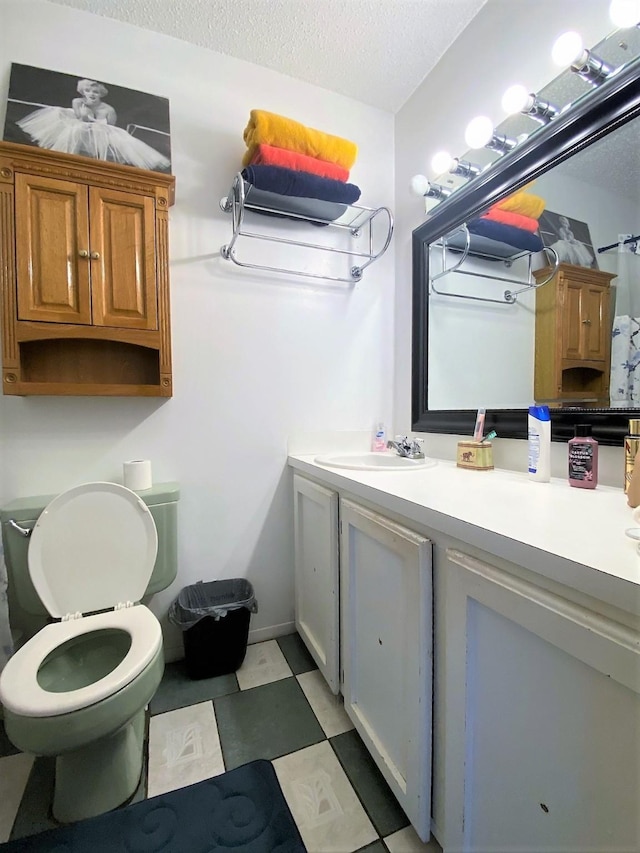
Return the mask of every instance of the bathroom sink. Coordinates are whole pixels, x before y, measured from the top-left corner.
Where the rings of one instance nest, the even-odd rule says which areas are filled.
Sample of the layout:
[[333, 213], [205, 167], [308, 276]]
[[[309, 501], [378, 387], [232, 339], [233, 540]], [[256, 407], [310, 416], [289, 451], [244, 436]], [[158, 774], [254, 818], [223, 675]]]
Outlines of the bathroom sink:
[[427, 458], [419, 459], [412, 459], [401, 457], [394, 453], [376, 452], [360, 452], [362, 453], [338, 454], [320, 455], [314, 458], [316, 463], [330, 467], [364, 470], [391, 470], [395, 471], [402, 470], [414, 470], [436, 466], [436, 460]]

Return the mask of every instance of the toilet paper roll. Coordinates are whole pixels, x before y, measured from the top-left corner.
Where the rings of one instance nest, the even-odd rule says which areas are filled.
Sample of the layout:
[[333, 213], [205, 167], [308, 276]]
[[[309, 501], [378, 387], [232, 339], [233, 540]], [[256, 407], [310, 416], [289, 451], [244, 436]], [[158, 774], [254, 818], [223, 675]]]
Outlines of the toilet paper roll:
[[124, 486], [134, 491], [140, 491], [152, 488], [152, 481], [151, 464], [150, 460], [132, 460], [123, 462], [123, 478]]

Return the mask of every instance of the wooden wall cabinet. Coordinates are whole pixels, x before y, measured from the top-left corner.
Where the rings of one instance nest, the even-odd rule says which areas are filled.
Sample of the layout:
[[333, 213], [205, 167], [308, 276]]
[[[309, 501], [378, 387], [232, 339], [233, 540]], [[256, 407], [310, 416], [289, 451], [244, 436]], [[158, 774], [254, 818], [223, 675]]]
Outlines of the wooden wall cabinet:
[[0, 214], [3, 370], [4, 394], [147, 396], [172, 396], [168, 262], [168, 208], [173, 202], [174, 178], [170, 175], [9, 143], [0, 143]]
[[[610, 282], [616, 276], [610, 273], [573, 265], [561, 263], [551, 281], [536, 290], [535, 348], [534, 365], [534, 394], [536, 401], [560, 405], [564, 402], [609, 407], [609, 398], [611, 336], [610, 301]], [[541, 281], [549, 275], [550, 268], [535, 271], [536, 280]]]

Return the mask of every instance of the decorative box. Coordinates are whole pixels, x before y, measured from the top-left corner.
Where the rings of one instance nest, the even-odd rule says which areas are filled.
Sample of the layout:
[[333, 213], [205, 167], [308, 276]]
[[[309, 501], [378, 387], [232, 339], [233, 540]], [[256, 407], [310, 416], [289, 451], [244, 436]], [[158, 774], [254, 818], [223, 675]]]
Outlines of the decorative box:
[[478, 470], [491, 470], [494, 468], [493, 461], [492, 444], [488, 442], [471, 441], [459, 441], [457, 447], [457, 467]]

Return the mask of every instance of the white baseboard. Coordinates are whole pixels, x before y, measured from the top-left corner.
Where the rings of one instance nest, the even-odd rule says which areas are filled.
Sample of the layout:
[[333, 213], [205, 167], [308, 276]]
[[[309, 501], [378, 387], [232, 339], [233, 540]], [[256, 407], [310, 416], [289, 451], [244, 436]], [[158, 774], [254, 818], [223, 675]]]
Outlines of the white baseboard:
[[289, 622], [254, 630], [249, 632], [248, 643], [252, 644], [272, 639], [289, 634], [294, 633], [296, 629], [294, 621]]

